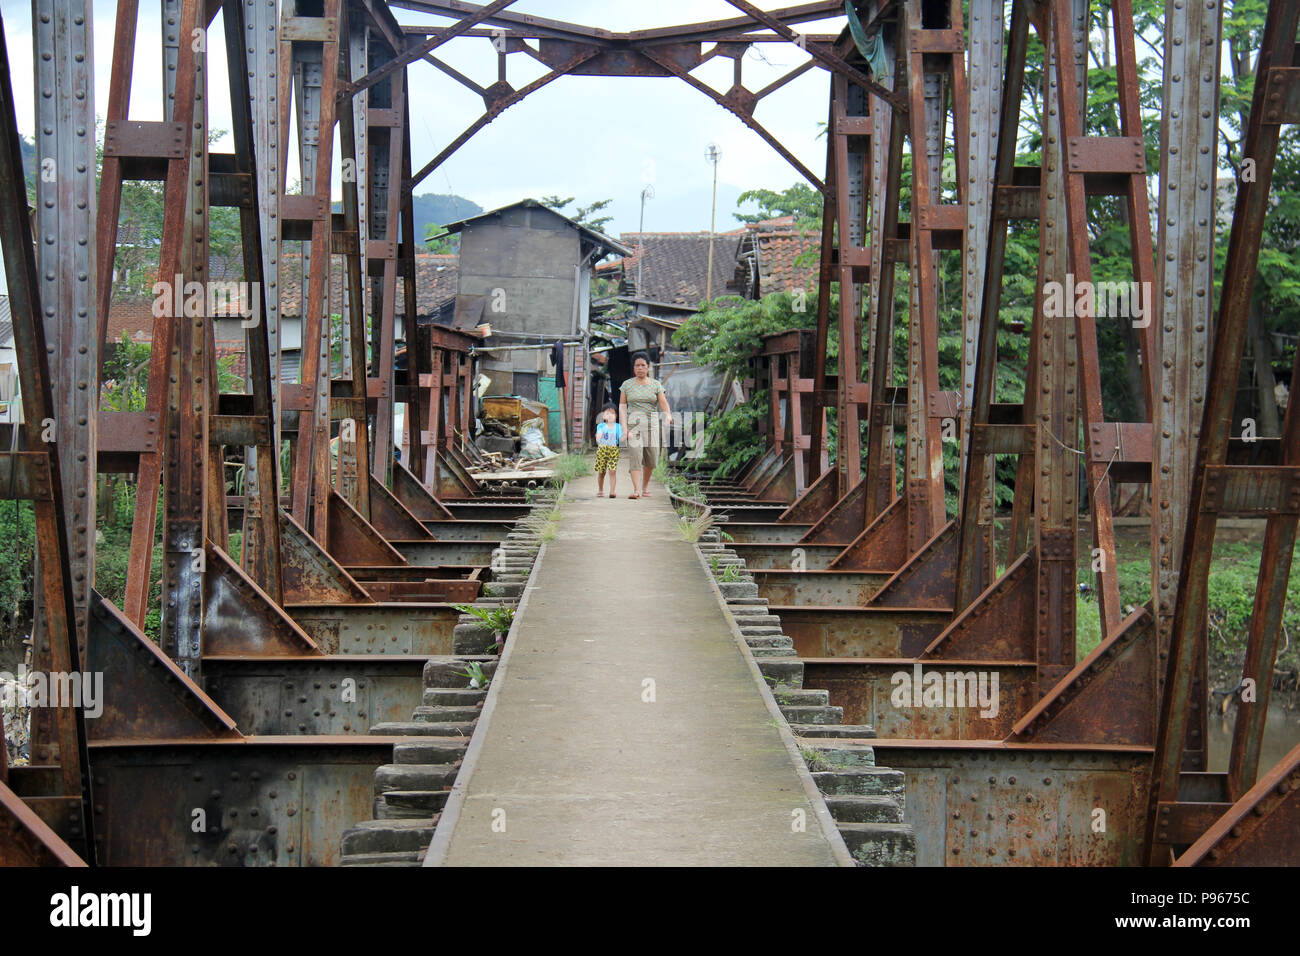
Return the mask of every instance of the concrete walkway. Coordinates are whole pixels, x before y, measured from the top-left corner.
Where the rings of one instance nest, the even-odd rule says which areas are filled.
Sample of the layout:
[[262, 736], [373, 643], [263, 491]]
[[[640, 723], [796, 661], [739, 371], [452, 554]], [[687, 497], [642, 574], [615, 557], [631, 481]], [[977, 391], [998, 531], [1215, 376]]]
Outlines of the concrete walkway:
[[[558, 537], [548, 545], [518, 628], [458, 813], [446, 817], [429, 855], [435, 859], [446, 840], [446, 865], [834, 865], [834, 858], [797, 772], [691, 545], [683, 540], [664, 487], [655, 484], [652, 499], [627, 500], [631, 482], [625, 468], [619, 476], [619, 499], [597, 498], [594, 477], [571, 482]], [[793, 811], [802, 809], [806, 832], [792, 832]], [[654, 680], [655, 702], [643, 702], [645, 679]]]

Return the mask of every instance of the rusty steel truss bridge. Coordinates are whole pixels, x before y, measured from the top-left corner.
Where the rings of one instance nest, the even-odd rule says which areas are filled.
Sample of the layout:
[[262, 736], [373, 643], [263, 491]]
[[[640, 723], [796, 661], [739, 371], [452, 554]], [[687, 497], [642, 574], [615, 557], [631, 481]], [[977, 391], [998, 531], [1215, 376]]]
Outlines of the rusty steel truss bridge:
[[[339, 831], [368, 812], [370, 776], [392, 745], [366, 730], [405, 711], [429, 656], [451, 654], [457, 602], [474, 600], [490, 577], [489, 557], [527, 503], [476, 481], [462, 443], [472, 412], [473, 336], [415, 320], [413, 190], [477, 132], [531, 93], [566, 76], [677, 77], [742, 120], [825, 196], [815, 328], [768, 336], [752, 363], [754, 387], [771, 390], [766, 451], [737, 476], [708, 484], [708, 496], [805, 662], [807, 686], [828, 689], [850, 723], [875, 725], [881, 762], [905, 772], [919, 862], [938, 865], [1222, 865], [1300, 863], [1300, 746], [1273, 766], [1261, 766], [1261, 745], [1300, 510], [1300, 410], [1289, 404], [1279, 438], [1247, 449], [1234, 433], [1233, 406], [1282, 125], [1300, 123], [1300, 0], [1270, 0], [1243, 147], [1256, 175], [1237, 184], [1221, 291], [1213, 282], [1222, 2], [1167, 3], [1158, 169], [1147, 163], [1131, 0], [1108, 7], [1118, 97], [1109, 135], [1085, 132], [1089, 0], [971, 0], [968, 23], [960, 0], [864, 0], [853, 5], [860, 36], [803, 34], [799, 26], [845, 15], [843, 0], [767, 10], [736, 0], [734, 18], [621, 33], [512, 11], [512, 0], [163, 0], [160, 33], [140, 34], [135, 0], [118, 3], [115, 24], [92, 24], [91, 0], [33, 0], [35, 205], [28, 201], [7, 45], [0, 33], [0, 225], [24, 415], [0, 464], [2, 497], [32, 501], [37, 531], [35, 670], [103, 673], [105, 712], [92, 720], [71, 702], [34, 711], [30, 766], [0, 766], [0, 863], [33, 865], [327, 865], [337, 861]], [[237, 394], [218, 388], [213, 311], [182, 306], [155, 319], [144, 411], [110, 411], [99, 400], [124, 187], [137, 180], [164, 184], [160, 277], [208, 285], [210, 211], [237, 208], [256, 322], [246, 329], [247, 387]], [[1106, 419], [1094, 310], [1055, 315], [1035, 296], [1023, 402], [998, 396], [998, 337], [1004, 284], [1090, 281], [1089, 198], [1103, 196], [1124, 210], [1133, 280], [1155, 290], [1138, 332], [1142, 389], [1138, 421]], [[1207, 765], [1207, 582], [1218, 520], [1261, 517], [1267, 525], [1243, 672], [1259, 690], [1239, 705], [1226, 773]], [[831, 76], [824, 181], [754, 117], [763, 98], [810, 69]], [[411, 148], [410, 66], [429, 63], [483, 99], [483, 115], [417, 169]], [[891, 673], [914, 667], [997, 672], [1005, 703], [996, 713], [890, 708]], [[133, 475], [137, 494], [125, 599], [118, 609], [93, 588], [99, 474]], [[1113, 503], [1117, 484], [1149, 486], [1151, 601], [1125, 616], [1120, 600]], [[940, 387], [940, 256], [961, 260], [960, 391]], [[1092, 654], [1076, 660], [1076, 588], [1081, 516], [1091, 542], [1102, 637]], [[280, 289], [290, 279], [303, 289], [300, 381], [280, 380]], [[744, 85], [745, 52], [768, 43], [798, 44], [809, 59], [761, 90]], [[437, 56], [453, 38], [476, 38], [500, 66], [497, 82], [482, 87]], [[142, 51], [163, 69], [162, 121], [132, 118], [132, 71]], [[98, 182], [93, 28], [114, 32]], [[1017, 165], [1017, 143], [1027, 95], [1042, 99], [1041, 164]], [[1012, 220], [1037, 222], [1040, 254], [1029, 275], [1005, 254]], [[996, 456], [1017, 458], [1012, 520], [994, 522]], [[232, 151], [210, 148], [211, 98], [229, 98]], [[715, 57], [734, 61], [734, 84], [722, 93], [693, 72]], [[330, 328], [331, 263], [342, 266], [347, 304], [341, 328]], [[507, 81], [508, 59], [535, 58], [546, 72], [520, 88]], [[229, 90], [208, 84], [207, 49], [224, 41]], [[143, 634], [156, 570], [161, 575], [159, 641]], [[190, 807], [215, 808], [221, 833], [195, 838]], [[245, 461], [240, 495], [227, 494], [226, 450]], [[393, 461], [396, 405], [404, 405], [406, 466]], [[405, 315], [406, 368], [395, 362], [396, 316]], [[439, 15], [449, 26], [404, 25], [403, 11]], [[961, 487], [955, 515], [945, 501], [945, 474]], [[1031, 43], [1044, 52], [1045, 70], [1026, 70]], [[356, 702], [337, 705], [342, 680], [357, 684]], [[242, 532], [241, 559], [231, 557], [231, 518]], [[895, 308], [898, 281], [909, 283], [907, 314]], [[343, 376], [331, 377], [331, 347], [342, 353]], [[291, 149], [302, 181], [288, 191]]]

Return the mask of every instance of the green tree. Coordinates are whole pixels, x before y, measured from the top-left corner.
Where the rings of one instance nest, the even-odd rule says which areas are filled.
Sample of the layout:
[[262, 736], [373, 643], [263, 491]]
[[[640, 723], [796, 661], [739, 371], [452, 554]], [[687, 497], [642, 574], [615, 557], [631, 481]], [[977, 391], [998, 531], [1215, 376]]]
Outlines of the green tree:
[[115, 411], [142, 411], [145, 406], [149, 365], [151, 350], [149, 344], [133, 342], [127, 332], [123, 332], [121, 339], [108, 348], [103, 364], [103, 374], [101, 392], [101, 407]]
[[823, 193], [800, 181], [780, 192], [767, 189], [755, 189], [744, 192], [737, 199], [737, 207], [752, 203], [757, 204], [758, 211], [754, 213], [732, 213], [736, 220], [745, 223], [754, 223], [793, 215], [799, 228], [820, 229], [824, 204]]
[[430, 221], [426, 228], [423, 249], [427, 253], [444, 255], [459, 254], [460, 238], [459, 233], [446, 233], [443, 226]]
[[[729, 296], [701, 304], [701, 311], [687, 319], [673, 335], [673, 345], [691, 353], [695, 363], [735, 378], [744, 379], [749, 375], [751, 361], [760, 348], [763, 336], [790, 330], [815, 327], [817, 313], [815, 293], [805, 297], [781, 291], [756, 301]], [[760, 390], [741, 403], [713, 418], [706, 427], [705, 437], [708, 459], [718, 463], [720, 475], [730, 474], [761, 453], [765, 444], [764, 423], [769, 412], [769, 393]]]
[[548, 195], [538, 200], [542, 205], [571, 219], [586, 228], [600, 232], [614, 218], [610, 215], [598, 216], [594, 215], [604, 210], [612, 204], [612, 199], [606, 199], [594, 202], [587, 206], [577, 206], [572, 214], [562, 211], [569, 205], [575, 203], [575, 197], [561, 197], [557, 195]]

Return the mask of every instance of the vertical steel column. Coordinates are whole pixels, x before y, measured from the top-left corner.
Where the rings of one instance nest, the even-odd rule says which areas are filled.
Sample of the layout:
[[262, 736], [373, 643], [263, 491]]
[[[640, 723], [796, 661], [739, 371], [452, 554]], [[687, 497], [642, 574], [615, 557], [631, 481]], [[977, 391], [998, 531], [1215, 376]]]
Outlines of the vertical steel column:
[[[1157, 424], [1152, 479], [1153, 522], [1157, 534], [1152, 556], [1152, 597], [1160, 652], [1167, 652], [1179, 585], [1180, 559], [1191, 506], [1190, 496], [1205, 397], [1210, 325], [1212, 321], [1220, 50], [1222, 4], [1217, 0], [1195, 4], [1167, 2], [1165, 14], [1164, 70], [1156, 276], [1161, 355], [1159, 400], [1151, 414]], [[1200, 702], [1192, 732], [1198, 745], [1190, 748], [1204, 759], [1207, 723], [1207, 659], [1200, 654], [1195, 668]]]
[[[113, 66], [106, 124], [100, 208], [97, 223], [101, 345], [111, 296], [111, 280], [124, 168], [127, 163], [165, 162], [165, 186], [159, 274], [164, 296], [169, 288], [172, 307], [154, 321], [145, 414], [147, 440], [139, 449], [136, 508], [133, 523], [124, 613], [137, 626], [143, 625], [147, 607], [158, 500], [162, 478], [164, 450], [175, 436], [161, 426], [167, 405], [177, 322], [185, 317], [172, 315], [179, 290], [171, 288], [181, 270], [191, 180], [190, 133], [193, 125], [197, 76], [195, 42], [198, 0], [183, 2], [173, 10], [174, 22], [164, 25], [173, 38], [175, 57], [168, 97], [163, 122], [131, 122], [127, 120], [138, 11], [134, 0], [118, 4]], [[190, 547], [203, 548], [202, 539]]]
[[[339, 103], [340, 140], [344, 206], [344, 244], [345, 267], [343, 318], [340, 343], [342, 359], [341, 377], [355, 400], [358, 389], [352, 386], [360, 381], [362, 400], [367, 373], [364, 357], [368, 340], [365, 327], [370, 298], [367, 292], [369, 281], [366, 256], [369, 231], [369, 209], [368, 90], [361, 90], [347, 103]], [[360, 487], [369, 471], [366, 413], [363, 402], [359, 410], [353, 401], [338, 438], [338, 464], [334, 487], [365, 517], [369, 517], [369, 494], [360, 495]], [[340, 22], [348, 27], [344, 55], [343, 76], [351, 83], [369, 71], [370, 31], [357, 11], [345, 11]]]
[[[265, 124], [260, 139], [258, 129], [274, 111], [274, 102], [262, 105], [274, 76], [255, 80], [256, 62], [264, 58], [267, 44], [253, 39], [266, 30], [266, 16], [257, 0], [226, 0], [224, 18], [228, 70], [230, 83], [234, 153], [228, 157], [237, 175], [249, 184], [239, 203], [246, 289], [258, 321], [246, 330], [247, 384], [259, 443], [245, 448], [245, 512], [242, 541], [242, 566], [275, 603], [281, 603], [283, 593], [280, 530], [277, 380], [278, 376], [278, 243], [278, 194], [259, 165], [268, 143]], [[224, 482], [211, 491], [224, 510]], [[264, 232], [274, 232], [271, 254], [267, 254]], [[270, 217], [261, 203], [270, 203]], [[247, 17], [251, 13], [260, 17], [260, 22]], [[275, 271], [267, 273], [268, 259]]]
[[[894, 406], [894, 296], [898, 250], [899, 207], [897, 185], [901, 177], [903, 152], [908, 123], [877, 100], [872, 105], [872, 137], [874, 146], [871, 167], [871, 320], [872, 366], [870, 376], [871, 399], [866, 472], [865, 527], [895, 499], [897, 493]], [[879, 81], [899, 93], [899, 78], [908, 75], [901, 61], [902, 49], [892, 25], [885, 25], [880, 34], [886, 68]]]
[[99, 351], [92, 318], [98, 304], [94, 226], [97, 208], [95, 173], [96, 150], [91, 6], [83, 0], [39, 0], [33, 5], [36, 84], [37, 235], [37, 263], [47, 343], [51, 351], [50, 388], [57, 401], [54, 411], [65, 502], [71, 507], [67, 514], [68, 548], [76, 610], [77, 640], [84, 654], [88, 602], [94, 579], [94, 542], [96, 515], [96, 459]]
[[[988, 243], [993, 219], [993, 195], [1000, 127], [998, 112], [1001, 106], [1005, 21], [1003, 0], [971, 5], [968, 32], [969, 153], [965, 173], [967, 177], [966, 201], [968, 210], [963, 248], [963, 275], [961, 429], [962, 454], [958, 471], [964, 481], [967, 474], [966, 458], [970, 453], [972, 410], [974, 406], [977, 352]], [[977, 513], [971, 516], [977, 525], [979, 545], [985, 555], [980, 568], [980, 578], [987, 583], [992, 580], [996, 566], [994, 511], [994, 461], [986, 460]], [[960, 521], [967, 518], [959, 512]]]
[[407, 467], [435, 497], [439, 488], [436, 455], [430, 453], [425, 441], [426, 425], [429, 416], [428, 399], [420, 377], [431, 372], [429, 348], [418, 324], [408, 317], [416, 314], [415, 265], [414, 255], [415, 239], [411, 178], [412, 170], [410, 131], [410, 106], [408, 98], [403, 104], [401, 197], [401, 236], [404, 241], [399, 246], [398, 271], [402, 278], [402, 290], [406, 327], [404, 331], [407, 344], [407, 406], [405, 420], [407, 439]]
[[[383, 482], [390, 472], [394, 445], [394, 385], [395, 320], [399, 266], [404, 141], [406, 134], [407, 71], [403, 68], [374, 89], [375, 98], [387, 94], [387, 107], [372, 106], [368, 112], [371, 128], [369, 165], [372, 227], [367, 261], [379, 264], [382, 270], [375, 287], [371, 337], [373, 374], [368, 393], [376, 400], [373, 451], [373, 473]], [[412, 311], [404, 310], [404, 337], [408, 347], [408, 371], [418, 316]], [[410, 262], [414, 264], [414, 248], [420, 237], [406, 235], [405, 241], [411, 249]], [[390, 54], [385, 50], [378, 54], [379, 59], [386, 60]]]
[[836, 202], [834, 198], [836, 187], [834, 177], [835, 160], [834, 155], [838, 140], [830, 131], [834, 123], [834, 103], [828, 102], [826, 167], [823, 195], [823, 211], [819, 246], [814, 383], [814, 416], [811, 434], [812, 446], [814, 450], [814, 477], [828, 472], [824, 480], [834, 481], [833, 501], [849, 490], [842, 483], [837, 459], [836, 467], [830, 467], [826, 408], [829, 403], [828, 374], [828, 346], [830, 322], [830, 292], [834, 277], [832, 259], [834, 252]]
[[[340, 239], [345, 265], [345, 296], [341, 348], [343, 363], [340, 396], [331, 398], [331, 405], [343, 405], [337, 416], [332, 409], [329, 418], [341, 420], [338, 463], [338, 485], [340, 493], [368, 522], [370, 515], [370, 471], [367, 404], [366, 313], [368, 304], [366, 259], [368, 227], [366, 124], [368, 93], [364, 91], [350, 103], [339, 103], [340, 151], [345, 164], [351, 159], [351, 169], [345, 165], [342, 185], [343, 203], [343, 234], [331, 236], [331, 249]], [[362, 59], [363, 68], [368, 58], [368, 29], [358, 16], [355, 23], [345, 11], [340, 18], [340, 26], [349, 28], [338, 69], [343, 76], [352, 77], [351, 55], [355, 51]], [[351, 34], [354, 25], [359, 36]]]
[[174, 249], [179, 259], [174, 273], [164, 272], [162, 282], [181, 286], [172, 290], [173, 307], [182, 294], [181, 308], [173, 308], [164, 320], [172, 321], [175, 341], [167, 387], [163, 537], [161, 646], [191, 678], [198, 679], [202, 652], [205, 549], [215, 510], [207, 493], [211, 484], [221, 489], [219, 508], [224, 519], [224, 481], [213, 466], [206, 427], [207, 410], [215, 403], [214, 363], [209, 344], [212, 335], [207, 311], [208, 245], [208, 160], [206, 86], [206, 22], [198, 19], [198, 3], [191, 0], [163, 0], [163, 84], [170, 119], [185, 115], [187, 175], [184, 181], [183, 218], [170, 229], [164, 226], [162, 249]]
[[961, 4], [949, 2], [944, 24], [926, 24], [925, 15], [935, 16], [942, 7], [924, 8], [918, 0], [907, 0], [900, 30], [907, 56], [912, 173], [910, 239], [912, 305], [909, 331], [908, 432], [906, 455], [907, 533], [908, 552], [915, 554], [942, 526], [946, 520], [942, 438], [942, 423], [947, 409], [940, 408], [938, 360], [939, 288], [938, 249], [961, 241], [966, 229], [965, 182], [959, 173], [956, 178], [957, 205], [941, 202], [941, 174], [947, 113], [946, 101], [951, 93], [955, 170], [964, 170], [968, 136]]
[[835, 144], [834, 169], [836, 216], [839, 243], [838, 276], [840, 290], [837, 431], [837, 466], [840, 488], [847, 492], [860, 481], [861, 467], [860, 460], [859, 405], [865, 391], [860, 380], [861, 352], [862, 286], [869, 278], [870, 259], [866, 247], [866, 160], [870, 147], [866, 93], [858, 86], [837, 73], [832, 79], [832, 120], [829, 134]]
[[1240, 704], [1224, 795], [1233, 800], [1255, 780], [1285, 595], [1300, 514], [1296, 489], [1300, 479], [1300, 413], [1290, 404], [1283, 426], [1281, 467], [1237, 468], [1225, 465], [1234, 423], [1233, 410], [1270, 191], [1282, 123], [1300, 122], [1300, 59], [1296, 42], [1300, 5], [1291, 0], [1271, 0], [1258, 59], [1250, 117], [1241, 154], [1255, 162], [1254, 177], [1240, 180], [1230, 236], [1189, 505], [1189, 524], [1185, 535], [1154, 760], [1145, 837], [1146, 862], [1151, 865], [1167, 864], [1174, 841], [1170, 822], [1180, 808], [1180, 783], [1191, 715], [1205, 701], [1196, 699], [1195, 666], [1204, 649], [1208, 579], [1219, 512], [1231, 513], [1230, 502], [1248, 506], [1234, 510], [1268, 515], [1258, 585], [1249, 629], [1244, 675], [1256, 681], [1256, 701]]
[[[969, 411], [970, 452], [966, 460], [960, 511], [960, 538], [954, 607], [960, 614], [990, 583], [980, 556], [981, 529], [978, 519], [985, 487], [994, 480], [994, 459], [984, 451], [989, 447], [992, 408], [995, 400], [1000, 305], [1010, 215], [1007, 192], [1015, 189], [1017, 138], [1021, 115], [1031, 10], [1029, 0], [1014, 0], [1007, 43], [1005, 81], [1002, 85], [997, 120], [993, 193], [980, 286], [972, 395]], [[1038, 401], [1038, 389], [1027, 381], [1024, 402], [1024, 420], [1028, 424]], [[1033, 471], [1022, 467], [1017, 484], [1018, 498], [1033, 497], [1026, 492], [1036, 484]], [[1040, 219], [1044, 198], [1037, 188], [1026, 189], [1034, 210], [1028, 214]], [[984, 101], [988, 90], [981, 85], [972, 101]], [[1035, 317], [1033, 333], [1035, 341], [1040, 337], [1041, 322]], [[1032, 452], [1023, 446], [1020, 450], [1021, 465]], [[1049, 130], [1044, 135], [1044, 146], [1055, 146]], [[982, 152], [977, 140], [971, 161]], [[975, 225], [979, 220], [971, 216], [968, 225]], [[1031, 361], [1029, 372], [1034, 373], [1035, 362]], [[1013, 545], [1009, 558], [1018, 554]], [[1046, 237], [1040, 230], [1040, 245]]]
[[[280, 202], [283, 175], [278, 100], [279, 72], [279, 13], [277, 0], [242, 0], [243, 30], [239, 42], [247, 69], [244, 84], [248, 92], [252, 123], [250, 153], [255, 159], [253, 188], [257, 205], [261, 255], [262, 319], [267, 345], [269, 384], [269, 409], [272, 433], [271, 447], [276, 478], [273, 488], [264, 489], [262, 476], [270, 473], [255, 447], [247, 451], [245, 485], [249, 509], [259, 507], [266, 510], [268, 501], [278, 534], [279, 517], [281, 422]], [[257, 568], [267, 550], [249, 533], [250, 527], [262, 524], [267, 515], [246, 510], [241, 566], [278, 602], [279, 586], [272, 586], [269, 566]], [[253, 357], [256, 328], [248, 336], [249, 355], [248, 370], [250, 392], [259, 394]], [[228, 25], [228, 67], [236, 44]]]
[[421, 328], [421, 333], [417, 338], [417, 346], [421, 352], [429, 351], [429, 372], [419, 374], [416, 385], [423, 394], [423, 400], [420, 404], [422, 418], [420, 424], [420, 445], [423, 449], [424, 456], [422, 477], [427, 486], [431, 479], [435, 481], [434, 492], [438, 492], [437, 478], [439, 466], [437, 458], [442, 451], [441, 436], [445, 413], [442, 407], [442, 386], [444, 351], [432, 341], [433, 327]]
[[[46, 335], [46, 318], [72, 352], [72, 331], [80, 323], [83, 347], [90, 334], [94, 276], [90, 224], [93, 214], [94, 151], [91, 14], [87, 3], [63, 1], [36, 4], [33, 35], [37, 76], [38, 170], [38, 203], [42, 212], [54, 208], [55, 214], [38, 215], [43, 246], [61, 246], [65, 260], [44, 263], [38, 277], [4, 26], [0, 18], [0, 244], [10, 302], [24, 423], [14, 426], [20, 438], [19, 451], [2, 455], [4, 496], [32, 499], [38, 556], [34, 576], [35, 604], [44, 619], [37, 665], [51, 675], [81, 673], [76, 601], [83, 588], [74, 586], [71, 556], [77, 557], [83, 574], [89, 573], [93, 531], [82, 554], [72, 551], [65, 488], [84, 490], [86, 460], [94, 451], [76, 450], [94, 416], [94, 354], [87, 346], [61, 372], [68, 390], [67, 373], [89, 369], [78, 391], [88, 422], [60, 422], [68, 405], [54, 406], [49, 356], [56, 348]], [[47, 820], [67, 839], [83, 843], [86, 861], [94, 863], [93, 815], [83, 710], [62, 698], [36, 712], [50, 715], [47, 723], [33, 719], [32, 763], [56, 767], [49, 789], [64, 801], [44, 801]], [[65, 294], [56, 297], [69, 311], [42, 316], [42, 283], [66, 281]], [[75, 470], [65, 482], [61, 462], [70, 455]], [[93, 495], [89, 517], [82, 519], [93, 529]], [[66, 434], [71, 448], [60, 447]]]
[[292, 504], [294, 517], [323, 545], [328, 545], [328, 508], [331, 480], [330, 443], [330, 349], [329, 280], [332, 226], [330, 184], [334, 149], [335, 99], [342, 0], [324, 0], [322, 17], [298, 16], [296, 0], [287, 0], [281, 24], [281, 141], [286, 152], [290, 104], [296, 109], [302, 192], [293, 196], [281, 195], [282, 227], [289, 221], [306, 224], [309, 231], [300, 264], [303, 272], [302, 360], [296, 406], [300, 414], [294, 457]]
[[[1026, 405], [1036, 409], [1037, 443], [1033, 458], [1035, 470], [1032, 543], [1037, 560], [1036, 643], [1042, 691], [1051, 686], [1075, 660], [1078, 503], [1078, 452], [1079, 409], [1076, 384], [1081, 357], [1075, 322], [1065, 313], [1048, 315], [1043, 294], [1037, 294], [1033, 311], [1034, 397], [1026, 396]], [[1036, 289], [1044, 290], [1049, 282], [1064, 285], [1071, 265], [1069, 229], [1086, 230], [1086, 223], [1071, 221], [1067, 215], [1066, 130], [1077, 130], [1083, 119], [1083, 69], [1086, 57], [1088, 0], [1070, 0], [1070, 4], [1043, 8], [1045, 60], [1044, 123], [1041, 174], [1040, 256]]]
[[[1058, 127], [1064, 154], [1069, 263], [1075, 289], [1092, 282], [1087, 209], [1087, 179], [1094, 175], [1119, 182], [1107, 191], [1124, 198], [1130, 231], [1133, 278], [1141, 288], [1154, 289], [1154, 279], [1142, 120], [1139, 112], [1133, 15], [1129, 0], [1115, 0], [1111, 8], [1118, 86], [1119, 136], [1084, 136], [1083, 111], [1086, 70], [1066, 75], [1079, 81], [1058, 84], [1060, 106]], [[1113, 635], [1121, 621], [1111, 502], [1111, 467], [1117, 462], [1145, 460], [1150, 465], [1149, 427], [1107, 423], [1104, 419], [1096, 335], [1096, 303], [1081, 295], [1073, 308], [1079, 352], [1078, 381], [1085, 438], [1083, 445], [1096, 547], [1099, 551], [1098, 594], [1103, 636]], [[1066, 25], [1076, 13], [1073, 0], [1052, 0], [1052, 41], [1059, 71], [1071, 57], [1078, 58], [1078, 47]], [[1141, 336], [1147, 409], [1153, 405], [1156, 356], [1154, 324], [1148, 314]], [[1141, 431], [1148, 435], [1146, 452], [1137, 451]]]

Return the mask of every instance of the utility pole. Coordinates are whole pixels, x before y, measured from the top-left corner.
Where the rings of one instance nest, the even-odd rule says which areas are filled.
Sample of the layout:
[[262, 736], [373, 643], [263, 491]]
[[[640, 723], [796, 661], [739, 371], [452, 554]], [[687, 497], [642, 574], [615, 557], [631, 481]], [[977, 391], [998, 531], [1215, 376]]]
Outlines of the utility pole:
[[655, 193], [652, 185], [646, 184], [641, 192], [641, 210], [638, 237], [637, 274], [637, 287], [636, 294], [639, 299], [642, 295], [642, 271], [644, 260], [644, 245], [643, 241], [645, 205], [647, 200], [655, 198]]
[[717, 176], [720, 151], [715, 144], [710, 144], [706, 151], [706, 160], [713, 165], [713, 183], [712, 206], [708, 253], [708, 269], [706, 283], [706, 301], [712, 301], [712, 287], [714, 252], [714, 238], [716, 223]]

